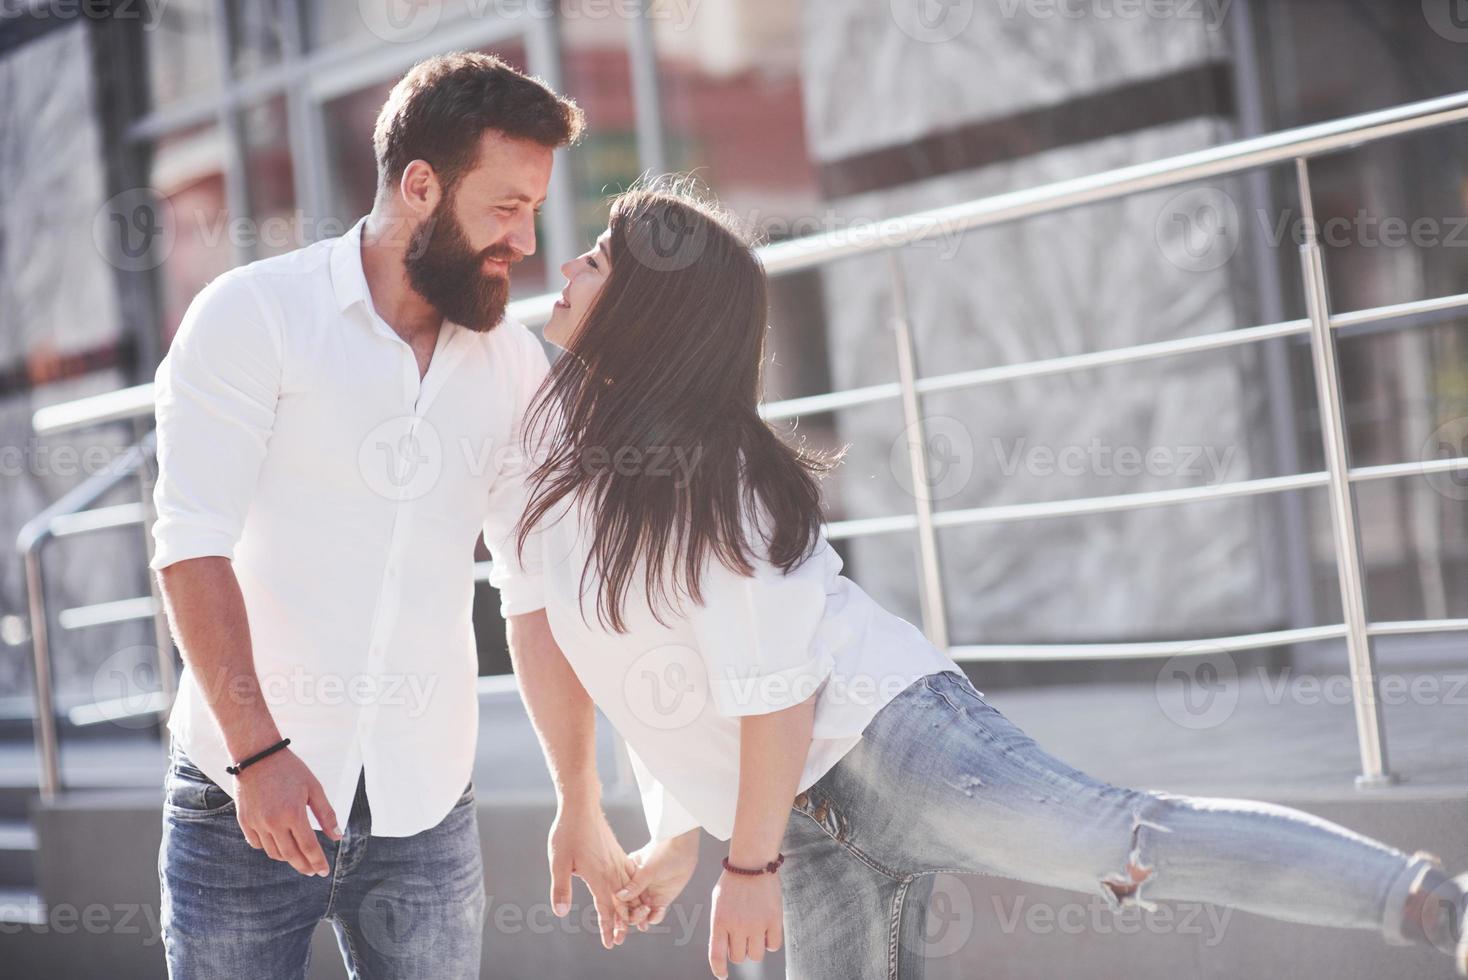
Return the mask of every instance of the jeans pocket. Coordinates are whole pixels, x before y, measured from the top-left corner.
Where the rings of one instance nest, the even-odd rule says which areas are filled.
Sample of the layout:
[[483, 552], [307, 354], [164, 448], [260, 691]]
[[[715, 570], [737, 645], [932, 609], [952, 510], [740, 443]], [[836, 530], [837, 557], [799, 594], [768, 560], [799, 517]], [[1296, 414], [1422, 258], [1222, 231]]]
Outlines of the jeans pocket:
[[165, 795], [164, 808], [169, 814], [183, 818], [199, 818], [232, 812], [235, 802], [232, 797], [200, 770], [189, 763], [176, 760], [170, 766], [165, 782]]

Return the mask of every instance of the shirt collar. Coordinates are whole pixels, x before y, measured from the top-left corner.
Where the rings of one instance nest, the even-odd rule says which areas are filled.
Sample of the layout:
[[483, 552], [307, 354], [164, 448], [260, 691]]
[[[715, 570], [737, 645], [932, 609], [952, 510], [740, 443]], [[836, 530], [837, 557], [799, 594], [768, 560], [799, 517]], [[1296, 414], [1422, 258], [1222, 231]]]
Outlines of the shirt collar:
[[370, 294], [362, 265], [361, 248], [363, 230], [367, 219], [364, 215], [346, 234], [339, 237], [333, 245], [330, 260], [330, 271], [333, 288], [339, 311], [344, 311], [355, 303], [364, 302], [371, 309]]

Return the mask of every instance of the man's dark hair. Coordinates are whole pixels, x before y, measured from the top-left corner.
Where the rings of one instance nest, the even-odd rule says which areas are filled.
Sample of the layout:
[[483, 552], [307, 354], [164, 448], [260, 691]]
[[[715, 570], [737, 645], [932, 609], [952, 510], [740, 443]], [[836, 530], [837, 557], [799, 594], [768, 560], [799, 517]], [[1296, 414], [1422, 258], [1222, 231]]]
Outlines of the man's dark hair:
[[521, 73], [494, 55], [473, 52], [438, 55], [417, 64], [393, 87], [375, 122], [373, 141], [377, 164], [379, 192], [398, 181], [408, 164], [418, 158], [433, 166], [447, 192], [475, 161], [480, 138], [485, 130], [496, 130], [510, 137], [532, 141], [552, 149], [569, 145], [580, 136], [584, 121], [582, 110], [574, 102], [555, 93], [539, 80]]

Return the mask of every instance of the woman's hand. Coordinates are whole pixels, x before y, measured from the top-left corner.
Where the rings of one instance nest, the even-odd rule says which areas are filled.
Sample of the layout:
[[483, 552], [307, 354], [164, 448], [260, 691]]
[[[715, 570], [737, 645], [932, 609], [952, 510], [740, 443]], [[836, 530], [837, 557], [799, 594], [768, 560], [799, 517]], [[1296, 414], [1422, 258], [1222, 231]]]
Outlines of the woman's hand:
[[645, 933], [649, 925], [657, 925], [664, 919], [669, 906], [683, 890], [697, 866], [700, 832], [696, 829], [676, 837], [658, 842], [652, 842], [627, 857], [627, 870], [632, 880], [615, 897], [624, 904], [627, 922]]
[[778, 950], [783, 942], [782, 896], [777, 874], [769, 873], [753, 876], [737, 875], [725, 870], [713, 892], [713, 908], [709, 952], [709, 965], [715, 977], [727, 980], [730, 962], [741, 963], [748, 959], [760, 963], [765, 952]]
[[572, 875], [582, 878], [591, 892], [598, 916], [604, 948], [610, 949], [626, 940], [627, 924], [613, 896], [628, 883], [627, 856], [615, 837], [598, 803], [562, 799], [549, 835], [548, 852], [552, 881], [551, 899], [553, 910], [559, 918], [569, 913], [572, 899]]

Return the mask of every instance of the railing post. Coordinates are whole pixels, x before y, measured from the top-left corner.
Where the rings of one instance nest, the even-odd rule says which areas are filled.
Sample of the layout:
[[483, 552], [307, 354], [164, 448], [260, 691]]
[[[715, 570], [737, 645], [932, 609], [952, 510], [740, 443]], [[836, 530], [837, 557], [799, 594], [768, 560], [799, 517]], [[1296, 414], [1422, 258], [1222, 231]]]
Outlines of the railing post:
[[899, 252], [890, 252], [893, 296], [893, 323], [903, 415], [916, 514], [922, 590], [922, 614], [924, 631], [931, 642], [941, 650], [949, 648], [940, 561], [938, 555], [934, 522], [925, 428], [916, 387], [916, 355]]
[[41, 554], [48, 536], [43, 534], [29, 545], [24, 553], [33, 658], [35, 706], [34, 728], [39, 767], [39, 789], [42, 801], [51, 802], [61, 788], [61, 778], [55, 709], [50, 662], [48, 620], [41, 563]]
[[1307, 158], [1296, 158], [1296, 169], [1305, 240], [1300, 249], [1304, 292], [1311, 329], [1311, 347], [1323, 439], [1339, 585], [1343, 609], [1361, 766], [1356, 782], [1359, 789], [1387, 785], [1396, 781], [1388, 769], [1371, 638], [1368, 633], [1358, 524], [1348, 474], [1347, 442], [1335, 339], [1332, 332], [1323, 258], [1316, 231]]

